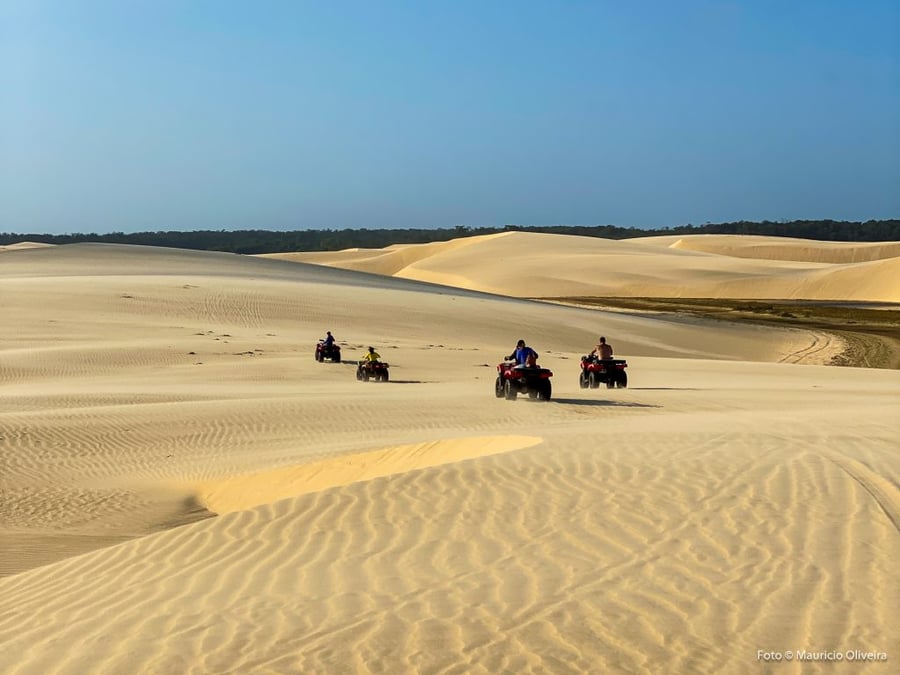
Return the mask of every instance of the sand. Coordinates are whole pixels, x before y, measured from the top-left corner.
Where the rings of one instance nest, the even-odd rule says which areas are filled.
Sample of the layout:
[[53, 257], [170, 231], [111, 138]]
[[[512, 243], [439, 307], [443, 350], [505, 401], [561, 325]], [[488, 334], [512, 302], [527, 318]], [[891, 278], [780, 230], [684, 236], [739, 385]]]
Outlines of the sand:
[[[844, 347], [825, 331], [726, 324], [562, 306], [520, 299], [571, 295], [574, 287], [650, 296], [659, 287], [697, 298], [757, 287], [776, 296], [898, 302], [896, 248], [864, 245], [730, 240], [605, 242], [567, 236], [512, 234], [374, 251], [286, 255], [292, 260], [116, 245], [7, 247], [0, 260], [0, 492], [0, 673], [179, 673], [892, 672], [900, 655], [900, 440], [898, 371], [824, 366]], [[552, 402], [494, 398], [495, 365], [523, 336], [554, 372]], [[629, 363], [629, 389], [580, 389], [577, 362], [602, 332]], [[373, 344], [392, 365], [389, 383], [357, 382], [352, 360]], [[345, 363], [317, 363], [312, 351], [327, 328], [341, 342]], [[842, 661], [764, 661], [786, 650], [841, 653]]]
[[756, 236], [695, 235], [680, 237], [651, 237], [620, 240], [523, 232], [508, 232], [429, 244], [396, 246], [374, 250], [358, 249], [336, 252], [270, 254], [274, 257], [421, 280], [516, 297], [540, 298], [564, 296], [617, 296], [827, 300], [900, 303], [900, 242], [874, 243], [839, 243]]

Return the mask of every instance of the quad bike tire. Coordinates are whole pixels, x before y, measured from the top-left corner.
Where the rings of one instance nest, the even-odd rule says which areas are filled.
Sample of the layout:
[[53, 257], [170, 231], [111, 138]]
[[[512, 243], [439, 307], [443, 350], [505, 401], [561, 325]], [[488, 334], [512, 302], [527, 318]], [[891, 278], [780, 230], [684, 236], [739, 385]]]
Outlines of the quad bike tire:
[[503, 398], [505, 394], [504, 389], [504, 385], [502, 379], [498, 376], [495, 381], [495, 398]]
[[537, 393], [537, 399], [545, 401], [550, 401], [552, 394], [552, 386], [549, 380], [542, 384], [540, 389]]
[[314, 357], [317, 362], [321, 362], [323, 359], [321, 352], [317, 349], [314, 354]]
[[517, 397], [517, 390], [510, 380], [506, 380], [504, 386], [504, 391], [506, 400], [510, 400], [514, 401]]
[[589, 379], [586, 373], [581, 373], [579, 376], [579, 384], [580, 388], [584, 389], [590, 387]]
[[600, 379], [598, 374], [592, 371], [589, 375], [589, 384], [590, 388], [598, 388], [600, 383]]
[[617, 380], [616, 384], [618, 388], [627, 388], [627, 380], [628, 382], [627, 374], [623, 371]]

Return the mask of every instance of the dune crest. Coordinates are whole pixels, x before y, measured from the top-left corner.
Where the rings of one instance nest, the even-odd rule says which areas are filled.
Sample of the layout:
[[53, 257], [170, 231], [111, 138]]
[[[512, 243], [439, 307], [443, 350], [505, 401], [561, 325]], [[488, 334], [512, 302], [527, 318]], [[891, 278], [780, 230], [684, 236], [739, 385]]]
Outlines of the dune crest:
[[54, 244], [24, 241], [22, 242], [18, 242], [14, 244], [4, 245], [0, 245], [0, 251], [12, 251], [39, 248], [52, 247], [57, 245]]
[[260, 254], [258, 257], [307, 262], [391, 276], [402, 276], [403, 270], [419, 261], [438, 257], [446, 253], [477, 244], [484, 240], [507, 236], [508, 232], [422, 244], [393, 245], [380, 249], [351, 248], [335, 252], [285, 253]]
[[691, 235], [683, 237], [653, 237], [635, 238], [628, 240], [653, 245], [667, 245], [673, 249], [703, 252], [739, 258], [744, 258], [837, 264], [858, 263], [900, 257], [900, 242], [836, 242], [750, 235]]
[[513, 231], [497, 234], [423, 245], [394, 246], [381, 250], [280, 254], [281, 258], [364, 271], [516, 297], [547, 298], [567, 296], [676, 297], [762, 299], [791, 299], [880, 302], [900, 302], [897, 268], [900, 263], [900, 242], [858, 243], [823, 242], [767, 237], [727, 235], [700, 235], [610, 240], [578, 236]]
[[204, 483], [197, 486], [202, 504], [213, 513], [222, 514], [251, 508], [284, 499], [349, 484], [455, 462], [523, 449], [541, 443], [541, 438], [529, 436], [491, 436], [435, 441], [399, 446], [356, 454], [343, 454], [335, 458], [245, 475], [234, 476]]

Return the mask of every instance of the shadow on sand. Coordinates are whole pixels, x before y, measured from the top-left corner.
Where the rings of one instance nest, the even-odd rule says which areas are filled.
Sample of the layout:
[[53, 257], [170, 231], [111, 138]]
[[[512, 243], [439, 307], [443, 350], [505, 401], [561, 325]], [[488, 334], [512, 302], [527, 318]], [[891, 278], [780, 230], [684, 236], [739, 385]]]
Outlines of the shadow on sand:
[[[663, 406], [649, 404], [610, 400], [597, 400], [569, 398], [554, 398], [549, 402], [553, 402], [571, 405], [588, 406], [617, 407], [650, 408], [659, 408]], [[543, 403], [542, 401], [532, 400], [536, 403]]]

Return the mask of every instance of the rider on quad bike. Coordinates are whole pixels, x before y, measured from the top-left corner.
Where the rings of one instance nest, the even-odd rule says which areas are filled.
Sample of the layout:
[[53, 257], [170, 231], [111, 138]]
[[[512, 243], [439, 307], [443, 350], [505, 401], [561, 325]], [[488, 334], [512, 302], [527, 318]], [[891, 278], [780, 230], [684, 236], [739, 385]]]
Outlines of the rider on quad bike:
[[389, 377], [388, 372], [388, 364], [380, 361], [380, 355], [375, 351], [374, 347], [369, 346], [367, 352], [362, 359], [358, 362], [357, 375], [358, 380], [368, 381], [371, 376], [377, 381], [388, 381]]
[[515, 361], [516, 365], [523, 366], [535, 367], [538, 356], [537, 352], [527, 345], [523, 339], [519, 339], [517, 343], [516, 347], [512, 354], [506, 357], [505, 360], [510, 361]]
[[341, 359], [341, 351], [340, 346], [336, 343], [331, 331], [326, 331], [326, 337], [319, 340], [316, 346], [315, 359], [320, 362], [329, 357], [334, 363], [339, 363]]
[[581, 371], [579, 377], [579, 387], [584, 388], [597, 388], [601, 383], [605, 383], [608, 388], [626, 388], [628, 383], [628, 377], [625, 371], [628, 363], [623, 359], [614, 359], [612, 346], [607, 343], [605, 337], [601, 336], [597, 345], [590, 353], [581, 358]]
[[590, 353], [591, 356], [594, 356], [602, 360], [608, 360], [613, 359], [613, 349], [611, 345], [607, 343], [605, 337], [601, 336], [597, 345]]
[[526, 394], [531, 398], [550, 401], [552, 390], [550, 379], [553, 374], [550, 370], [537, 365], [537, 352], [526, 345], [525, 340], [518, 340], [515, 351], [511, 355], [504, 357], [504, 362], [497, 366], [498, 375], [495, 382], [495, 397], [514, 401], [519, 393]]

